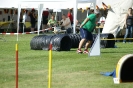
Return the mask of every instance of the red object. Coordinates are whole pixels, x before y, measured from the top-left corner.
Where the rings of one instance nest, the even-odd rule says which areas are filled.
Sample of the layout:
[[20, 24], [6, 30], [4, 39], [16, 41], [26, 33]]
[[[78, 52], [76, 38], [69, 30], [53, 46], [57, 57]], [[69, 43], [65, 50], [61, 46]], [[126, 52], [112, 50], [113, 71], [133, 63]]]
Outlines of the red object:
[[106, 21], [100, 21], [104, 23]]
[[18, 50], [16, 50], [16, 88], [18, 88]]
[[52, 50], [52, 44], [49, 45], [49, 50]]
[[69, 11], [67, 15], [72, 23], [73, 20], [73, 17], [71, 13]]
[[49, 12], [47, 11], [43, 11], [43, 16], [48, 16], [49, 14]]

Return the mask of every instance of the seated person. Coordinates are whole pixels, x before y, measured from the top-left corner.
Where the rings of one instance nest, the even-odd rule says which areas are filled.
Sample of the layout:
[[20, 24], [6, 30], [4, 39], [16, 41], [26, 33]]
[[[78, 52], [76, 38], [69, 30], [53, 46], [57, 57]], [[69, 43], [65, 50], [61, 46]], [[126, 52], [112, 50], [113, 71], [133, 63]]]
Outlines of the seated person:
[[50, 27], [49, 30], [50, 30], [54, 29], [51, 27], [55, 27], [57, 24], [57, 20], [56, 22], [55, 17], [56, 16], [52, 15], [50, 20], [48, 22], [48, 26]]
[[66, 30], [66, 33], [72, 33], [71, 22], [69, 18], [65, 16], [67, 15], [63, 14], [62, 17], [61, 23], [62, 29]]
[[[55, 19], [55, 16], [53, 15], [52, 14], [51, 19], [50, 18], [47, 25], [49, 26], [48, 30], [53, 30], [52, 26], [53, 27], [55, 27], [57, 23]], [[44, 29], [43, 31], [45, 31]]]

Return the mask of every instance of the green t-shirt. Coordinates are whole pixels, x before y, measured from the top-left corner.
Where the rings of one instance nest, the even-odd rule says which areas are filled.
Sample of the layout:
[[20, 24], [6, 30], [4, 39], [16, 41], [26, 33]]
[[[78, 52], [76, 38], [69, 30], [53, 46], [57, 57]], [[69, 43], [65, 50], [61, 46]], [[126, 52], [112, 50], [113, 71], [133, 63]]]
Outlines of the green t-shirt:
[[86, 18], [89, 18], [89, 21], [82, 27], [88, 30], [89, 32], [93, 32], [92, 31], [94, 28], [96, 24], [96, 15], [95, 14], [91, 14]]
[[51, 25], [56, 25], [56, 20], [53, 20], [51, 19], [47, 22]]

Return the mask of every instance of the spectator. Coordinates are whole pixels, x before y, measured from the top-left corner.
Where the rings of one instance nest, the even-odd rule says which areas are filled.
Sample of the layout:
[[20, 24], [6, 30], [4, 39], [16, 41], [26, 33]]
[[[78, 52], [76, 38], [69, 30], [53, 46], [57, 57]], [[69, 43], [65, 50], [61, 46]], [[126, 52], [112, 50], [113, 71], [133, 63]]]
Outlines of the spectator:
[[32, 9], [29, 15], [30, 17], [31, 28], [31, 32], [35, 33], [34, 32], [35, 27], [36, 23], [36, 20], [35, 11], [36, 10]]
[[101, 16], [99, 21], [100, 21], [101, 26], [104, 26], [105, 22], [105, 20], [106, 20], [104, 16], [103, 15]]
[[71, 26], [73, 24], [73, 20], [72, 9], [70, 9], [67, 15], [69, 18], [71, 22]]
[[82, 38], [79, 44], [79, 46], [77, 52], [78, 53], [82, 53], [82, 51], [81, 49], [85, 41], [87, 41], [85, 47], [84, 52], [83, 53], [87, 53], [88, 55], [88, 49], [91, 44], [93, 40], [93, 37], [91, 31], [92, 33], [94, 29], [96, 26], [96, 16], [98, 18], [99, 17], [99, 13], [97, 12], [98, 13], [93, 14], [95, 13], [90, 14], [83, 22], [80, 27], [80, 34]]
[[55, 26], [57, 22], [56, 23], [55, 17], [56, 16], [52, 15], [50, 20], [48, 21], [48, 25]]
[[62, 17], [61, 24], [63, 28], [64, 26], [64, 30], [65, 29], [67, 33], [72, 33], [71, 24], [70, 19], [65, 16], [67, 15], [63, 14]]
[[43, 29], [46, 29], [47, 28], [48, 20], [49, 13], [48, 8], [44, 11], [43, 12]]
[[52, 15], [50, 21], [49, 19], [48, 24], [50, 28], [51, 31], [52, 27], [53, 27], [57, 25], [57, 20], [56, 22], [55, 17], [56, 16]]
[[19, 28], [18, 32], [22, 32], [23, 28], [23, 22], [22, 24], [23, 19], [23, 15], [21, 11], [20, 15], [19, 24]]
[[[125, 37], [126, 39], [129, 33], [129, 38], [132, 38], [132, 34], [133, 26], [133, 17], [132, 8], [129, 8], [128, 11], [128, 15], [127, 13], [125, 22], [126, 32], [124, 38], [123, 43], [126, 43]], [[131, 42], [131, 41], [132, 40], [128, 41]]]

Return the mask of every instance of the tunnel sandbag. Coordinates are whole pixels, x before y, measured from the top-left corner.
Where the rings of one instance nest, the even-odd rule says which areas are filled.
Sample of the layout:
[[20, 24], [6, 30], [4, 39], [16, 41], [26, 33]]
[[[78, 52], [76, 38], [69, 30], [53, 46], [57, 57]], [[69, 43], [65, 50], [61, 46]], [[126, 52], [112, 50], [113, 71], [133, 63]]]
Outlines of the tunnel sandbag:
[[[100, 46], [102, 47], [100, 48], [114, 48], [115, 44], [115, 40], [101, 40]], [[114, 35], [110, 33], [103, 33], [105, 34], [100, 34], [100, 38], [103, 39], [114, 39]]]
[[38, 36], [33, 37], [30, 43], [30, 45], [31, 49], [36, 50], [42, 50], [43, 45], [42, 47], [42, 41], [43, 37], [47, 36], [45, 35], [40, 35]]
[[71, 41], [70, 37], [66, 34], [57, 34], [57, 35], [52, 37], [51, 41], [52, 47], [53, 45], [52, 50], [59, 51], [70, 51], [71, 47]]
[[119, 83], [130, 82], [133, 82], [133, 54], [129, 54], [124, 56], [118, 61], [116, 69], [116, 79], [119, 81], [115, 83]]

